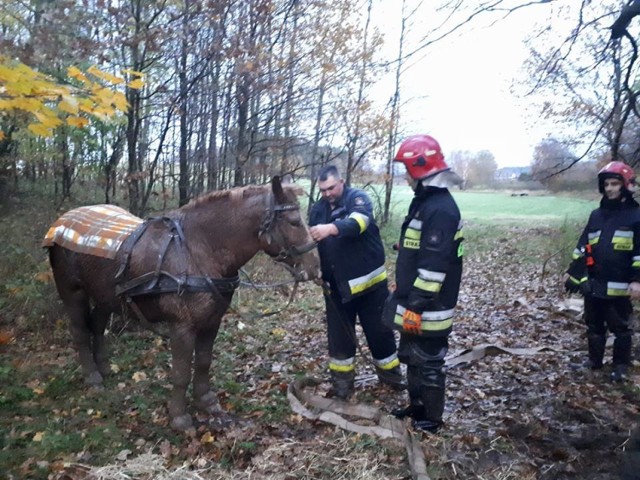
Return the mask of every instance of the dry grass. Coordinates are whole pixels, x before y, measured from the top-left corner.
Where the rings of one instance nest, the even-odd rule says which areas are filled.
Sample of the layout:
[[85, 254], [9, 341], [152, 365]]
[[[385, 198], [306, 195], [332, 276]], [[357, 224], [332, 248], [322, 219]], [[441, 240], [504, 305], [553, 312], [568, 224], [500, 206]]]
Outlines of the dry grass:
[[333, 480], [377, 480], [381, 478], [403, 480], [406, 476], [389, 476], [389, 466], [385, 464], [383, 455], [373, 455], [369, 452], [358, 451], [358, 446], [354, 445], [353, 436], [344, 435], [333, 440], [300, 442], [285, 440], [274, 444], [252, 459], [252, 465], [243, 471], [229, 471], [203, 458], [194, 459], [190, 464], [170, 469], [165, 466], [166, 459], [159, 453], [148, 452], [121, 462], [99, 467], [76, 464], [67, 468], [65, 475], [72, 469], [84, 472], [86, 480], [202, 480], [206, 479], [229, 480], [304, 479], [329, 478]]

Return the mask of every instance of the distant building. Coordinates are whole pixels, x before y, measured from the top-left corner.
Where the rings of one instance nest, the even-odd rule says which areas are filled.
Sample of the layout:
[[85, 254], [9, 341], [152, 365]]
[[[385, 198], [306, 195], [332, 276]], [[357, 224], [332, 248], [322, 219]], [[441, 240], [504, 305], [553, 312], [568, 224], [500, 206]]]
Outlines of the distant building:
[[502, 181], [519, 180], [522, 175], [529, 176], [531, 175], [531, 166], [527, 166], [523, 167], [507, 167], [499, 168], [496, 172], [496, 181]]

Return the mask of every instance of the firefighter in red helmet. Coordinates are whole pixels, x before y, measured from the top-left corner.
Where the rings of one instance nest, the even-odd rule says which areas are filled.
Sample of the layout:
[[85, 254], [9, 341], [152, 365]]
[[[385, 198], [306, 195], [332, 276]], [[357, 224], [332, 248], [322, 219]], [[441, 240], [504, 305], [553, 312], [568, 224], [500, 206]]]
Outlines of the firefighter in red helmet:
[[599, 207], [592, 212], [574, 251], [571, 264], [564, 278], [565, 289], [570, 293], [581, 293], [584, 297], [584, 320], [587, 326], [588, 358], [586, 365], [594, 371], [602, 368], [608, 329], [614, 335], [612, 381], [625, 381], [631, 361], [632, 336], [631, 321], [632, 308], [630, 297], [640, 298], [640, 207], [631, 195], [635, 189], [635, 175], [631, 167], [622, 162], [613, 161], [598, 172], [598, 189], [603, 195]]
[[448, 349], [448, 337], [451, 332], [455, 306], [457, 302], [462, 272], [462, 239], [460, 211], [448, 188], [462, 183], [462, 179], [447, 166], [439, 144], [432, 136], [416, 135], [403, 140], [394, 160], [404, 164], [414, 193], [407, 215], [402, 225], [396, 267], [396, 289], [386, 302], [384, 315], [385, 323], [400, 331], [399, 358], [406, 366], [410, 405], [393, 413], [399, 417], [412, 417], [414, 428], [434, 433], [441, 427], [445, 401], [445, 384], [444, 359]]

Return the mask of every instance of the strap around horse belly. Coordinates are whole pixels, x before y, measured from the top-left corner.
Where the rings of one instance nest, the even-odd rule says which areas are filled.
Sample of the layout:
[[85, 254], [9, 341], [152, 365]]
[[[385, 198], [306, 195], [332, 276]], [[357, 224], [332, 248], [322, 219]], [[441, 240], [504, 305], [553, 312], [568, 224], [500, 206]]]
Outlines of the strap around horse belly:
[[215, 293], [220, 294], [229, 293], [233, 293], [240, 283], [240, 279], [238, 275], [233, 277], [213, 278], [206, 276], [195, 276], [177, 277], [165, 271], [150, 272], [130, 280], [120, 283], [116, 285], [116, 294], [119, 296], [125, 295], [129, 297], [133, 297], [143, 295], [151, 295], [167, 293]]

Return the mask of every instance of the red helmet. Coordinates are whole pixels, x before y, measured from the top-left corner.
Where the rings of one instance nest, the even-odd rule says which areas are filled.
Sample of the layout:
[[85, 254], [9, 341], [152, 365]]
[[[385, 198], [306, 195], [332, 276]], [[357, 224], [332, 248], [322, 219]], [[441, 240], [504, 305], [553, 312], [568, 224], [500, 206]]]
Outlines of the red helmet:
[[604, 180], [607, 178], [616, 178], [622, 181], [624, 188], [628, 191], [633, 191], [635, 184], [635, 174], [632, 168], [623, 162], [617, 161], [613, 161], [609, 163], [598, 172], [598, 181], [600, 193], [604, 193]]
[[436, 174], [440, 172], [450, 170], [444, 159], [439, 143], [432, 137], [428, 135], [414, 135], [404, 140], [401, 145], [393, 161], [404, 163], [408, 173], [413, 180], [420, 180]]

